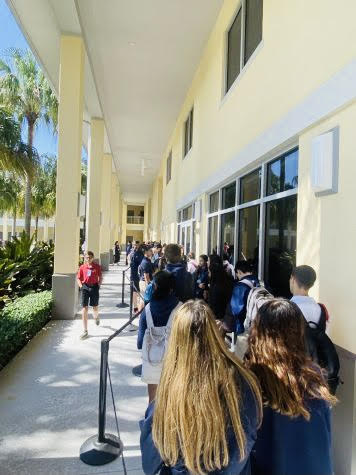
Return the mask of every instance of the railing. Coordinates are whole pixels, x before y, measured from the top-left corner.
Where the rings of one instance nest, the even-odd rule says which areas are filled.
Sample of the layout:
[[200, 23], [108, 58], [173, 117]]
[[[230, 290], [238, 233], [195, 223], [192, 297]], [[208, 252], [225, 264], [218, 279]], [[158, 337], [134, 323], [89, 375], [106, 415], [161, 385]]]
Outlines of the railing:
[[144, 224], [144, 217], [142, 216], [127, 216], [127, 224]]

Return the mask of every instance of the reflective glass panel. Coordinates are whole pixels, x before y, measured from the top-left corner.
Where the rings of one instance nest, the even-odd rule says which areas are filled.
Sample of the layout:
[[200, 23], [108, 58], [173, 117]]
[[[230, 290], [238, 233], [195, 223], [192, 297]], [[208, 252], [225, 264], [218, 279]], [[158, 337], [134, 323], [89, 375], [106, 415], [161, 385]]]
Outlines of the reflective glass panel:
[[240, 179], [240, 204], [246, 203], [250, 201], [253, 201], [260, 198], [261, 180], [261, 169], [257, 169]]
[[263, 0], [246, 0], [246, 7], [245, 30], [245, 54], [244, 63], [246, 63], [253, 53], [262, 39], [262, 30], [263, 8]]
[[221, 246], [220, 254], [222, 257], [225, 252], [228, 256], [228, 260], [233, 263], [234, 256], [235, 234], [235, 212], [226, 213], [221, 215], [221, 231], [220, 248]]
[[229, 185], [223, 188], [222, 191], [222, 209], [226, 209], [231, 208], [235, 206], [236, 194], [236, 182], [234, 182]]
[[298, 150], [294, 150], [288, 154], [268, 164], [267, 169], [267, 195], [270, 195], [289, 190], [296, 188], [298, 185]]
[[196, 253], [196, 223], [194, 220], [192, 226], [193, 226], [192, 239], [192, 246], [191, 251], [195, 253]]
[[217, 252], [218, 231], [218, 216], [214, 216], [214, 217], [209, 218], [209, 222], [208, 241], [208, 254], [216, 254]]
[[258, 270], [259, 242], [259, 236], [260, 206], [258, 205], [242, 209], [239, 212], [239, 254], [237, 260], [250, 260], [253, 265], [256, 274]]
[[219, 207], [219, 193], [218, 191], [210, 195], [210, 202], [209, 211], [210, 213], [218, 211]]
[[187, 226], [186, 231], [186, 240], [185, 251], [186, 255], [190, 252], [191, 248], [191, 226]]
[[292, 269], [296, 261], [296, 240], [297, 218], [297, 195], [269, 202], [266, 205], [265, 253], [265, 281], [275, 296], [290, 297], [289, 280]]
[[227, 58], [227, 78], [226, 90], [228, 91], [233, 83], [240, 72], [241, 45], [242, 19], [242, 10], [240, 9], [228, 33]]

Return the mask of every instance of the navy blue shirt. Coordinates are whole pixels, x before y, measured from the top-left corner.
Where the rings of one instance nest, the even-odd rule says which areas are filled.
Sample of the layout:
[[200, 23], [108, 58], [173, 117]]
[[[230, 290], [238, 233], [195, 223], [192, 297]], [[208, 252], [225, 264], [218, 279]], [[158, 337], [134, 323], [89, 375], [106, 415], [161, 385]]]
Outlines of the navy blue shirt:
[[132, 252], [130, 263], [131, 273], [131, 280], [138, 280], [139, 278], [138, 271], [139, 265], [140, 265], [143, 258], [144, 257], [142, 251], [138, 250]]
[[192, 274], [187, 271], [184, 263], [180, 262], [175, 264], [167, 263], [165, 270], [173, 274], [175, 281], [175, 287], [174, 292], [181, 302], [185, 302], [190, 299], [194, 298], [194, 279]]
[[257, 434], [257, 440], [252, 453], [252, 475], [333, 475], [332, 465], [330, 408], [324, 400], [318, 399], [310, 399], [307, 404], [311, 415], [309, 422], [301, 416], [293, 419], [285, 415], [280, 414], [268, 407], [264, 408], [263, 420], [262, 425]]
[[[250, 475], [250, 453], [255, 442], [258, 422], [255, 398], [250, 388], [246, 382], [239, 378], [242, 397], [242, 402], [240, 414], [242, 423], [246, 437], [246, 458], [241, 460], [234, 432], [230, 427], [227, 432], [229, 456], [229, 463], [227, 467], [213, 472], [207, 472], [211, 475]], [[145, 475], [154, 475], [159, 471], [163, 463], [159, 453], [152, 439], [152, 427], [154, 408], [154, 402], [147, 409], [144, 420], [140, 422], [141, 434], [140, 443], [142, 455], [142, 465]], [[183, 461], [179, 460], [175, 467], [170, 468], [172, 475], [189, 475]]]
[[149, 274], [150, 279], [152, 279], [153, 266], [151, 262], [147, 257], [143, 257], [138, 269], [140, 280], [143, 281], [145, 280], [144, 274], [146, 273]]
[[[209, 281], [209, 277], [208, 270], [207, 266], [203, 267], [199, 266], [196, 273], [195, 290], [195, 297], [201, 299], [203, 299], [204, 290], [208, 290]], [[200, 288], [198, 284], [205, 284], [205, 285], [204, 289]]]

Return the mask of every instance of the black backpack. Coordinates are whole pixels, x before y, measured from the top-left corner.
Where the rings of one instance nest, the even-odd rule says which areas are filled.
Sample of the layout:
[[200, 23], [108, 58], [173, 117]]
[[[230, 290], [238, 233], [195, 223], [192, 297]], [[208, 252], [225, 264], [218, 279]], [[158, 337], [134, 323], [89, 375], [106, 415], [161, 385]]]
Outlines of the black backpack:
[[324, 306], [319, 304], [321, 309], [320, 323], [316, 324], [313, 322], [306, 322], [306, 341], [308, 352], [312, 359], [322, 368], [327, 372], [328, 383], [331, 394], [335, 394], [340, 381], [339, 374], [340, 368], [340, 364], [338, 355], [334, 345], [326, 333], [326, 310]]

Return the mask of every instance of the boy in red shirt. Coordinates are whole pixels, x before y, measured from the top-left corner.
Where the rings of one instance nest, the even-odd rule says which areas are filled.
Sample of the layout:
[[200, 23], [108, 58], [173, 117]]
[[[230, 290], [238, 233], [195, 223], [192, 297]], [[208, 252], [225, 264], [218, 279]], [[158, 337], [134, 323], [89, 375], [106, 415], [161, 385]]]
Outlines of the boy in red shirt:
[[101, 266], [93, 262], [94, 258], [94, 255], [92, 251], [87, 251], [85, 255], [85, 263], [78, 268], [77, 279], [78, 285], [82, 292], [82, 318], [84, 329], [84, 331], [80, 338], [83, 340], [88, 337], [88, 304], [93, 307], [93, 312], [96, 325], [100, 324], [99, 312], [98, 308], [99, 300], [99, 289], [102, 282], [102, 275]]

